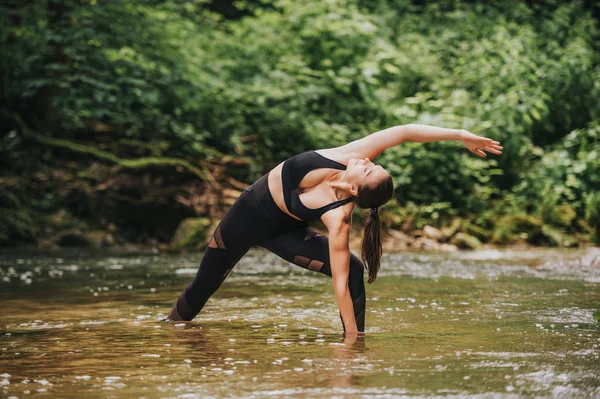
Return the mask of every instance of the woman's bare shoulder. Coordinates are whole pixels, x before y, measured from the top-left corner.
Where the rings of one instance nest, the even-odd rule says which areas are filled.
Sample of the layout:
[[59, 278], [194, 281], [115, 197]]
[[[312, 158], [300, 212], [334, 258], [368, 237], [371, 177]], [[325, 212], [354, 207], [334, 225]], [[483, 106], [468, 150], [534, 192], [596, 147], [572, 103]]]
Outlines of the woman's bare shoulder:
[[324, 213], [321, 217], [322, 222], [324, 223], [329, 230], [337, 230], [341, 228], [345, 227], [349, 228], [352, 223], [352, 212], [354, 208], [354, 203], [349, 203], [342, 206], [335, 208]]

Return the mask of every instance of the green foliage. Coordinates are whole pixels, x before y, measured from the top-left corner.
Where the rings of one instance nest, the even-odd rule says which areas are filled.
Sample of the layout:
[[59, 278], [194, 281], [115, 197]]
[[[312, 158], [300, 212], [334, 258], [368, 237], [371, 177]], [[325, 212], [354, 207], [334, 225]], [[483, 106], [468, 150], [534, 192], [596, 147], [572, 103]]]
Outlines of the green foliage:
[[[572, 131], [546, 153], [542, 155], [540, 159], [530, 171], [522, 176], [523, 180], [515, 189], [521, 204], [528, 207], [532, 213], [540, 212], [544, 221], [559, 226], [568, 227], [576, 216], [584, 219], [588, 224], [596, 229], [596, 237], [600, 236], [598, 226], [598, 192], [600, 192], [600, 138], [600, 125], [593, 123], [589, 127]], [[530, 201], [536, 197], [538, 201]]]
[[[22, 174], [35, 172], [54, 165], [58, 157], [86, 154], [90, 159], [131, 168], [150, 166], [162, 162], [205, 178], [202, 161], [216, 161], [224, 153], [245, 158], [250, 166], [235, 177], [250, 181], [293, 154], [309, 149], [334, 147], [394, 124], [418, 123], [462, 128], [500, 140], [505, 148], [503, 156], [480, 160], [455, 143], [405, 144], [383, 154], [378, 161], [390, 171], [396, 184], [396, 203], [412, 216], [417, 227], [430, 223], [445, 226], [450, 218], [460, 217], [483, 230], [492, 230], [499, 215], [525, 213], [549, 225], [577, 232], [583, 220], [600, 235], [599, 125], [600, 75], [598, 24], [582, 1], [505, 1], [479, 2], [387, 0], [367, 1], [345, 0], [309, 1], [275, 0], [223, 3], [207, 0], [125, 1], [45, 0], [33, 2], [12, 2], [0, 4], [2, 101], [44, 137], [34, 142], [8, 120], [0, 136], [0, 164], [7, 173]], [[507, 237], [512, 228], [499, 227], [499, 237]], [[483, 232], [470, 232], [483, 240], [488, 238]]]
[[4, 246], [11, 245], [18, 242], [31, 242], [35, 241], [35, 237], [39, 234], [39, 226], [36, 222], [37, 217], [33, 214], [36, 214], [29, 209], [0, 209], [0, 246]]
[[543, 214], [542, 217], [545, 223], [556, 226], [563, 227], [569, 227], [575, 218], [576, 214], [574, 210], [570, 205], [566, 204], [562, 204], [552, 208], [548, 214]]
[[543, 240], [542, 224], [541, 220], [531, 216], [522, 214], [520, 215], [512, 215], [506, 216], [499, 220], [492, 237], [492, 242], [503, 244], [508, 244], [517, 241], [525, 241], [534, 244], [541, 244]]

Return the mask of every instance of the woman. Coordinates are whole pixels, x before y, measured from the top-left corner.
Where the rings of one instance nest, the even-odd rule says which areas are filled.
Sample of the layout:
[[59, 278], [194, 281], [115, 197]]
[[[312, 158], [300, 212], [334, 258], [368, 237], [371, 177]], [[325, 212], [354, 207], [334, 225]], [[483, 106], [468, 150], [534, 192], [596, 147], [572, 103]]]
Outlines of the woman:
[[[355, 206], [370, 210], [370, 215], [365, 227], [361, 253], [368, 270], [368, 283], [374, 282], [379, 268], [382, 249], [378, 208], [390, 200], [393, 194], [392, 178], [385, 169], [371, 162], [386, 149], [408, 141], [425, 142], [448, 140], [461, 140], [471, 152], [485, 158], [485, 151], [500, 155], [502, 148], [498, 142], [465, 131], [413, 124], [386, 129], [339, 147], [306, 152], [287, 159], [246, 189], [219, 223], [205, 252], [195, 279], [179, 297], [167, 320], [191, 320], [196, 316], [242, 256], [253, 246], [260, 246], [295, 264], [330, 276], [346, 336], [364, 332], [365, 316], [365, 288], [363, 279], [364, 265], [349, 249], [349, 237], [352, 212]], [[321, 235], [309, 227], [308, 222], [322, 219], [329, 232], [329, 237]]]

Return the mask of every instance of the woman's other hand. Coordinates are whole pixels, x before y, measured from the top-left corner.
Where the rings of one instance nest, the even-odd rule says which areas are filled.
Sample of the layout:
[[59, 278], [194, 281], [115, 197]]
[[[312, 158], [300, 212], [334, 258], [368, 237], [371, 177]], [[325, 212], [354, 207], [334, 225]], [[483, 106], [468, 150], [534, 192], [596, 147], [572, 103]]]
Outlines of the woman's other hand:
[[494, 141], [494, 140], [476, 135], [465, 130], [463, 130], [461, 135], [461, 139], [467, 148], [473, 153], [485, 159], [486, 155], [485, 151], [493, 154], [500, 155], [503, 148], [498, 141]]

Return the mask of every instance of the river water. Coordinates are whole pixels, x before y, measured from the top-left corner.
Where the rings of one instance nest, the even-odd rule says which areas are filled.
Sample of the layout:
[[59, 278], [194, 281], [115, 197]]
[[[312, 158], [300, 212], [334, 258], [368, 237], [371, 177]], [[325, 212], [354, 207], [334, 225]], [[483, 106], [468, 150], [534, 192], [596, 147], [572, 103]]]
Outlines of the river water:
[[600, 328], [592, 314], [600, 308], [600, 249], [563, 250], [489, 250], [443, 254], [413, 253], [385, 254], [378, 281], [367, 287], [367, 334], [354, 342], [344, 341], [329, 278], [293, 266], [265, 251], [253, 248], [240, 262], [217, 293], [193, 323], [162, 322], [182, 289], [192, 280], [202, 254], [173, 255], [169, 254], [69, 251], [34, 253], [13, 250], [0, 252], [0, 397], [173, 398], [238, 397], [334, 398], [451, 397], [600, 397]]

